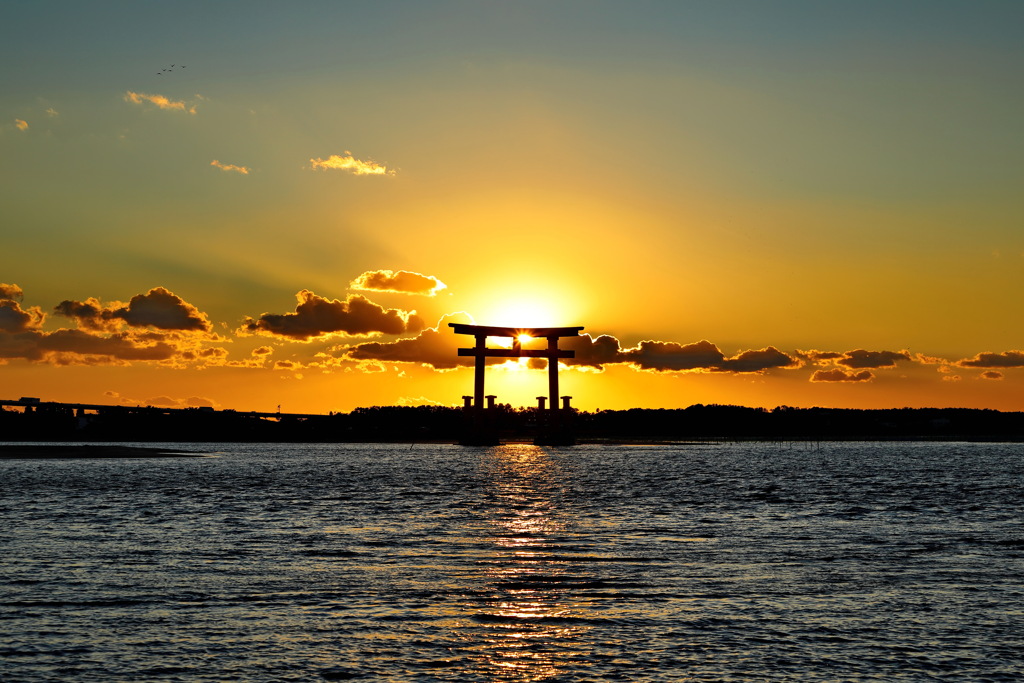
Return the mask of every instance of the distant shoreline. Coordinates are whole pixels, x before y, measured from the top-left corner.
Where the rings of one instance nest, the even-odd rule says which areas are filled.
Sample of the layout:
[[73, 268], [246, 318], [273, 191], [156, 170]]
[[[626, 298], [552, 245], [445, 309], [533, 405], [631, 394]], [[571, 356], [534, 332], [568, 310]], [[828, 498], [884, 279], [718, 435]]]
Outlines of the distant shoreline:
[[0, 460], [7, 459], [89, 459], [134, 458], [193, 457], [205, 457], [205, 453], [190, 451], [172, 450], [157, 448], [118, 445], [114, 444], [90, 445], [6, 445], [0, 444]]

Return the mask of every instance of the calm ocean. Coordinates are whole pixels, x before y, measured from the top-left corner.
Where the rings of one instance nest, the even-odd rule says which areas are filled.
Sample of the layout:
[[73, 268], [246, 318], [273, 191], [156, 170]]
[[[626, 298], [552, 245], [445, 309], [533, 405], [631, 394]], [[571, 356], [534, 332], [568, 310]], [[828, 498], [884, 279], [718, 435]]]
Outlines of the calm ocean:
[[0, 681], [665, 681], [1019, 681], [1024, 679], [1024, 445], [975, 443], [725, 443], [691, 446], [583, 446], [561, 449], [519, 445], [475, 449], [443, 445], [186, 444], [217, 454], [208, 458], [0, 461]]

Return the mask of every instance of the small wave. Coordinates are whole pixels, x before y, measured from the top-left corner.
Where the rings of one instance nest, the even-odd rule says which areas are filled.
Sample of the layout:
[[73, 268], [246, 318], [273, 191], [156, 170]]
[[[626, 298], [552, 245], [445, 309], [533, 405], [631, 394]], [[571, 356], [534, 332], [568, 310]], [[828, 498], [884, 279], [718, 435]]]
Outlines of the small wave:
[[609, 619], [594, 617], [580, 617], [556, 615], [513, 615], [482, 613], [471, 616], [473, 621], [486, 624], [548, 624], [571, 625], [596, 625], [610, 623]]
[[365, 553], [346, 549], [331, 550], [329, 549], [311, 549], [309, 550], [299, 551], [297, 554], [309, 557], [326, 558], [344, 558], [365, 556]]
[[0, 601], [0, 605], [11, 607], [38, 607], [67, 608], [86, 607], [84, 608], [99, 607], [127, 607], [148, 604], [152, 604], [152, 600], [130, 599], [122, 599], [118, 600], [95, 600], [73, 601], [34, 600], [10, 601]]

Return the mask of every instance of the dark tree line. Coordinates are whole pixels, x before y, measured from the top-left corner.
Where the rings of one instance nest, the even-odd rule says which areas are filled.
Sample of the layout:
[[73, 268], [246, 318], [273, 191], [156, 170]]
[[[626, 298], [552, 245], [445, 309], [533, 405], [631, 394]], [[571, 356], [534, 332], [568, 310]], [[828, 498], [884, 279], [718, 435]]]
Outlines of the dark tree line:
[[[234, 441], [315, 442], [456, 442], [467, 427], [467, 414], [460, 408], [433, 406], [398, 406], [359, 408], [351, 412], [319, 416], [257, 415], [228, 410], [113, 407], [85, 415], [61, 404], [46, 403], [32, 410], [0, 409], [0, 441], [52, 441], [229, 442]], [[840, 439], [915, 439], [1024, 441], [1024, 413], [973, 409], [891, 409], [873, 410], [781, 407], [769, 409], [724, 405], [696, 405], [683, 409], [642, 409], [562, 412], [580, 441], [669, 441], [717, 439], [835, 440]], [[531, 439], [536, 433], [540, 416], [535, 408], [515, 408], [500, 404], [489, 415], [490, 424], [503, 439]]]

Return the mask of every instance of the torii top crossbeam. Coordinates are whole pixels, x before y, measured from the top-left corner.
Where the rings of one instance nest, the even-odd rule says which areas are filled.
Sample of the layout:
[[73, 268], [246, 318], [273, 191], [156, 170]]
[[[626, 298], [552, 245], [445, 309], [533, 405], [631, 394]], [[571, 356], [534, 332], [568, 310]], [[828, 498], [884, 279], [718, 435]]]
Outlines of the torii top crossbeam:
[[[484, 370], [486, 357], [541, 357], [548, 358], [550, 406], [554, 411], [558, 404], [558, 358], [574, 358], [575, 351], [558, 349], [558, 339], [562, 337], [577, 336], [584, 326], [535, 328], [482, 326], [456, 323], [448, 323], [455, 333], [475, 336], [476, 344], [474, 348], [459, 348], [458, 356], [473, 356], [475, 360], [474, 404], [477, 409], [483, 409], [484, 393]], [[548, 342], [548, 349], [522, 349], [519, 339], [523, 336], [534, 338], [546, 338]], [[501, 337], [510, 337], [514, 340], [512, 348], [487, 349], [486, 338], [490, 336]]]
[[462, 334], [478, 336], [511, 337], [515, 338], [524, 335], [535, 338], [578, 336], [579, 332], [585, 328], [583, 326], [567, 327], [533, 328], [485, 326], [454, 323], [449, 323], [456, 334]]

